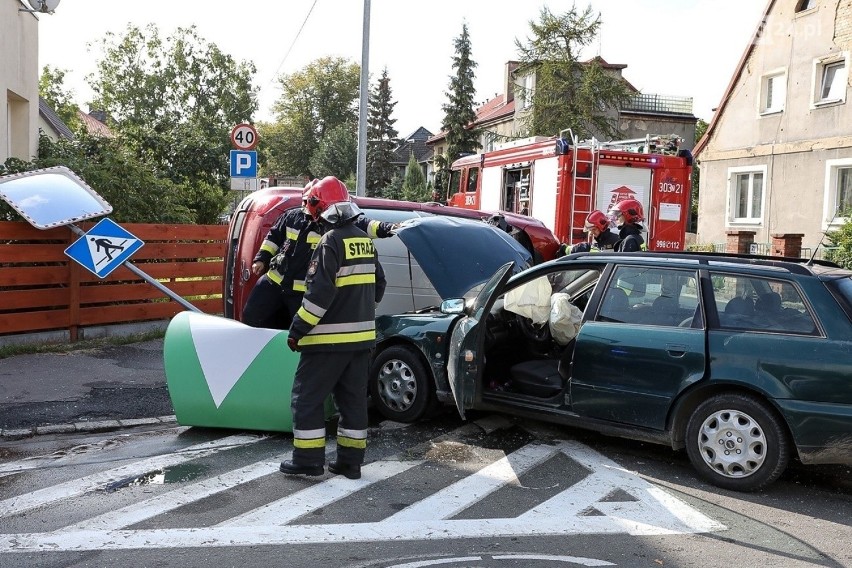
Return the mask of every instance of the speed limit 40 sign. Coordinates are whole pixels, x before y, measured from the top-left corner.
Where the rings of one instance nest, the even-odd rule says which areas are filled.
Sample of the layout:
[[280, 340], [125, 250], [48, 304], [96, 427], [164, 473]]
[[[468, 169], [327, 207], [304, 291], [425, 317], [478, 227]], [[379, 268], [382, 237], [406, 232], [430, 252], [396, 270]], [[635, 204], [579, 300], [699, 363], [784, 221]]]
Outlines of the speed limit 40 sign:
[[230, 136], [233, 147], [238, 150], [252, 150], [258, 145], [258, 136], [257, 131], [253, 125], [246, 123], [236, 125], [232, 130]]

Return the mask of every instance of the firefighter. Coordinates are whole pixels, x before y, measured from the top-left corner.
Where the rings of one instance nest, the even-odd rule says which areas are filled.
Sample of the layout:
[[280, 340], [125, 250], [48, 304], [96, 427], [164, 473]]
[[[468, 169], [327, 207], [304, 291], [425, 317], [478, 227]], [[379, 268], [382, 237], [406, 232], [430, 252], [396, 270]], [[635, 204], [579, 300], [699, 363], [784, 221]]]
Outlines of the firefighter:
[[313, 254], [306, 275], [306, 293], [289, 329], [288, 345], [292, 350], [301, 352], [292, 387], [293, 445], [292, 460], [281, 462], [280, 471], [287, 474], [323, 475], [325, 459], [325, 433], [324, 402], [331, 393], [341, 414], [337, 429], [337, 457], [329, 465], [329, 471], [353, 479], [360, 479], [366, 446], [368, 417], [367, 380], [371, 351], [375, 344], [375, 307], [383, 295], [386, 283], [372, 240], [355, 222], [361, 211], [350, 201], [346, 185], [330, 175], [312, 186], [308, 195], [306, 209], [313, 219], [326, 229]]
[[[305, 199], [316, 179], [307, 184], [303, 192], [302, 207], [288, 211], [281, 215], [266, 236], [252, 263], [252, 272], [260, 277], [251, 292], [243, 309], [242, 321], [250, 326], [280, 329], [287, 329], [300, 305], [305, 288], [305, 275], [311, 255], [321, 237], [319, 227], [305, 212]], [[395, 224], [370, 220], [362, 216], [355, 223], [372, 238], [384, 238], [392, 236], [396, 228]]]
[[609, 210], [610, 218], [617, 226], [619, 230], [619, 240], [613, 245], [613, 250], [617, 252], [633, 252], [643, 250], [647, 250], [644, 240], [642, 236], [643, 228], [640, 222], [644, 221], [644, 217], [642, 205], [638, 200], [632, 199], [627, 199], [618, 202]]
[[611, 230], [609, 218], [602, 212], [598, 210], [593, 210], [586, 218], [584, 225], [584, 230], [589, 236], [589, 240], [583, 243], [579, 243], [569, 247], [568, 243], [563, 243], [557, 251], [557, 257], [580, 252], [598, 252], [604, 250], [612, 250], [614, 245], [619, 239], [618, 235]]

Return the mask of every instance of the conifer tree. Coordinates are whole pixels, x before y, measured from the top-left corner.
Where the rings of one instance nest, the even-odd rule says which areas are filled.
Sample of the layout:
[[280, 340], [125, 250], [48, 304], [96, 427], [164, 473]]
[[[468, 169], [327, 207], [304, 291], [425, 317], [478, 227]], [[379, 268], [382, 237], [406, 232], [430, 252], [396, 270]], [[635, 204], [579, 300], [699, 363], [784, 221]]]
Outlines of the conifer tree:
[[603, 68], [597, 58], [582, 63], [578, 58], [581, 50], [592, 42], [598, 34], [601, 23], [600, 14], [593, 15], [591, 6], [580, 12], [575, 5], [567, 12], [556, 16], [545, 6], [541, 8], [538, 22], [528, 22], [533, 35], [524, 43], [516, 39], [515, 43], [519, 56], [519, 65], [515, 76], [533, 74], [535, 78], [534, 86], [528, 87], [523, 84], [516, 84], [516, 100], [531, 101], [531, 110], [521, 120], [527, 135], [557, 135], [562, 129], [571, 128], [581, 139], [591, 137], [608, 138], [617, 134], [617, 112], [632, 94], [625, 80]]
[[[475, 89], [473, 83], [475, 76], [474, 70], [477, 65], [471, 58], [471, 44], [467, 24], [463, 23], [461, 35], [454, 40], [455, 54], [452, 60], [452, 67], [456, 70], [449, 83], [449, 90], [446, 94], [449, 102], [443, 105], [442, 109], [445, 114], [441, 127], [446, 134], [448, 147], [444, 159], [444, 163], [450, 164], [462, 155], [476, 152], [480, 146], [478, 129], [474, 128], [474, 121], [476, 117], [475, 106]], [[447, 196], [438, 195], [442, 198]]]
[[367, 134], [366, 184], [366, 195], [371, 197], [380, 196], [385, 188], [389, 186], [395, 172], [395, 168], [392, 163], [394, 156], [394, 149], [398, 144], [398, 133], [394, 126], [396, 119], [391, 118], [396, 102], [392, 101], [390, 82], [386, 67], [369, 97], [369, 104]]
[[402, 197], [404, 200], [420, 202], [428, 201], [431, 197], [430, 191], [428, 190], [425, 176], [421, 167], [417, 162], [413, 152], [410, 154], [408, 163], [406, 167], [405, 175], [402, 187]]

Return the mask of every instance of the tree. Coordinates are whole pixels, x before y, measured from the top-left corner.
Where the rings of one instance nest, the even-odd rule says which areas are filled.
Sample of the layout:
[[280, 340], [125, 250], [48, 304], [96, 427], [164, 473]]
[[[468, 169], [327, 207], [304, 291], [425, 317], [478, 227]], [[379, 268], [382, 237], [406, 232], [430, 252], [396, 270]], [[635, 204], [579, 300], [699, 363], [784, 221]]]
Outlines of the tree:
[[475, 90], [473, 83], [475, 77], [474, 70], [477, 65], [471, 58], [471, 45], [467, 26], [465, 22], [460, 36], [454, 40], [455, 53], [452, 60], [452, 67], [457, 71], [451, 78], [447, 95], [449, 102], [442, 106], [445, 115], [441, 125], [442, 130], [446, 132], [447, 148], [444, 158], [446, 164], [450, 164], [463, 155], [476, 152], [480, 146], [479, 141], [480, 131], [473, 126], [476, 117], [475, 108]]
[[569, 11], [556, 16], [545, 6], [541, 8], [539, 22], [529, 21], [532, 36], [525, 43], [515, 40], [519, 56], [519, 65], [514, 76], [534, 75], [535, 87], [516, 86], [516, 98], [531, 102], [531, 110], [520, 120], [529, 135], [554, 135], [568, 127], [581, 138], [596, 136], [600, 138], [613, 138], [617, 132], [618, 111], [631, 95], [630, 87], [621, 77], [606, 72], [596, 59], [582, 63], [578, 60], [579, 52], [596, 38], [601, 24], [600, 14], [594, 16], [590, 5], [581, 13], [574, 4]]
[[64, 79], [67, 71], [47, 65], [43, 69], [39, 79], [39, 94], [56, 113], [60, 118], [72, 131], [76, 131], [81, 125], [78, 107], [74, 101], [74, 91], [65, 88]]
[[[699, 199], [700, 181], [700, 170], [698, 162], [694, 162], [691, 177], [691, 204], [690, 211], [691, 215], [690, 219], [689, 228], [690, 232], [697, 232], [697, 220]], [[708, 123], [702, 119], [698, 119], [695, 130], [695, 142], [699, 141], [707, 131]]]
[[289, 75], [283, 75], [278, 81], [284, 92], [273, 107], [276, 117], [275, 123], [262, 129], [262, 133], [268, 138], [264, 148], [268, 171], [273, 172], [317, 177], [311, 168], [311, 159], [325, 136], [339, 126], [344, 126], [357, 133], [360, 66], [344, 58], [325, 57], [316, 60], [300, 71]]
[[395, 172], [395, 168], [392, 163], [394, 155], [394, 149], [398, 144], [398, 132], [393, 126], [397, 119], [390, 118], [396, 103], [392, 101], [387, 68], [385, 68], [378, 82], [369, 99], [369, 108], [367, 137], [366, 176], [366, 194], [371, 197], [380, 195], [382, 190], [388, 186]]
[[310, 159], [310, 170], [315, 177], [321, 178], [332, 175], [343, 181], [355, 174], [357, 159], [357, 137], [348, 124], [340, 124], [331, 129], [319, 142], [319, 146]]
[[426, 183], [426, 179], [421, 166], [417, 162], [413, 152], [410, 155], [408, 163], [406, 167], [404, 179], [402, 186], [402, 198], [409, 201], [422, 202], [427, 201], [431, 199], [431, 193], [428, 189]]
[[398, 170], [396, 170], [388, 185], [382, 190], [381, 197], [388, 199], [400, 200], [403, 199], [403, 192], [402, 188], [403, 184], [403, 179]]
[[[827, 237], [834, 248], [825, 252], [824, 257], [828, 260], [835, 262], [843, 267], [852, 269], [852, 220], [848, 220], [837, 230], [827, 233]], [[852, 212], [841, 213], [841, 215], [847, 217], [852, 217]]]
[[129, 24], [123, 36], [108, 33], [101, 41], [102, 58], [97, 61], [96, 72], [88, 78], [96, 95], [93, 105], [113, 119], [109, 125], [137, 156], [177, 183], [200, 184], [219, 187], [222, 194], [228, 190], [229, 131], [236, 124], [249, 121], [257, 109], [256, 90], [251, 83], [256, 70], [251, 62], [239, 62], [199, 36], [194, 27], [180, 28], [169, 38], [162, 40], [155, 25], [150, 25], [144, 30]]

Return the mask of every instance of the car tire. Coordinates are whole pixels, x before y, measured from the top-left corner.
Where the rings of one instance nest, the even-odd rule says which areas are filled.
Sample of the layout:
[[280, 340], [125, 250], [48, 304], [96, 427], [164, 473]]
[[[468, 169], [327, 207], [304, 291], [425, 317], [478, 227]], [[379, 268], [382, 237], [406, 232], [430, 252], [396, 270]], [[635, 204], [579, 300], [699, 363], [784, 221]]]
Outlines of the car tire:
[[423, 362], [419, 353], [412, 348], [401, 346], [391, 346], [378, 353], [371, 365], [368, 386], [373, 405], [379, 413], [391, 420], [406, 423], [414, 422], [424, 417], [433, 406], [435, 398], [434, 383]]
[[790, 458], [790, 444], [784, 424], [772, 409], [755, 397], [737, 393], [714, 395], [699, 405], [690, 417], [686, 429], [686, 448], [689, 459], [699, 475], [714, 485], [727, 489], [739, 491], [755, 491], [775, 481], [783, 472]]

